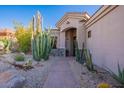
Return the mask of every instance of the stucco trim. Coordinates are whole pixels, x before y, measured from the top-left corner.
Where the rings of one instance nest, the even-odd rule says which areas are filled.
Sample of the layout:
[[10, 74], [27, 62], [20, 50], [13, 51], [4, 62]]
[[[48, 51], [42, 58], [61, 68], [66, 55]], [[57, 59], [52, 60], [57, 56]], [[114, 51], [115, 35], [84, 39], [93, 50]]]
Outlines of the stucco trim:
[[55, 28], [53, 28], [49, 30], [53, 31], [59, 31], [59, 29]]
[[62, 30], [61, 32], [64, 32], [68, 30], [73, 28], [74, 29], [78, 29], [75, 27], [72, 26], [68, 27]]
[[98, 21], [102, 18], [113, 10], [117, 7], [119, 6], [117, 5], [105, 5], [107, 6], [103, 6], [95, 13], [97, 14], [95, 14], [85, 23], [86, 29], [88, 28]]
[[73, 19], [79, 19], [83, 20], [83, 19], [87, 20], [91, 17], [86, 13], [88, 12], [83, 13], [77, 12], [70, 12], [66, 13], [56, 24], [56, 27], [58, 28], [69, 18], [73, 18], [71, 19], [75, 18]]

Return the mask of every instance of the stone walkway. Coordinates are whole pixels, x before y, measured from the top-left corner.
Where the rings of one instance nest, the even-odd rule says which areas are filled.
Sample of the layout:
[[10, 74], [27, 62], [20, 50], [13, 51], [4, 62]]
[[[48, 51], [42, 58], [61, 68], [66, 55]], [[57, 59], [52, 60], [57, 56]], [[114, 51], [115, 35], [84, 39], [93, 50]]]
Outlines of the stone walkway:
[[71, 69], [68, 61], [70, 61], [66, 59], [68, 58], [62, 58], [60, 59], [59, 57], [59, 60], [53, 63], [50, 69], [50, 71], [46, 80], [46, 82], [45, 82], [43, 87], [46, 88], [76, 88], [80, 87], [80, 83], [76, 79], [74, 75], [74, 74]]

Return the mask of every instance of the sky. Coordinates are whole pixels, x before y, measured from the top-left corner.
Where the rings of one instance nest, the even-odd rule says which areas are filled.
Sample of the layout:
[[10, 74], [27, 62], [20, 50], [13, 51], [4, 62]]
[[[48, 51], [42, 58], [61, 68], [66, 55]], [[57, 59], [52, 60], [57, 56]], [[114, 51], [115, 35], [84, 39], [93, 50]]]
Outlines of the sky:
[[55, 25], [61, 18], [66, 12], [86, 12], [91, 16], [102, 6], [96, 5], [88, 5], [90, 6], [86, 5], [21, 5], [23, 6], [15, 5], [5, 5], [7, 6], [3, 5], [4, 6], [0, 5], [0, 28], [8, 28], [13, 29], [14, 27], [14, 21], [21, 23], [25, 26], [27, 26], [31, 20], [34, 14], [35, 15], [37, 11], [38, 10], [39, 10], [43, 18], [43, 28], [49, 28], [47, 27], [55, 28]]

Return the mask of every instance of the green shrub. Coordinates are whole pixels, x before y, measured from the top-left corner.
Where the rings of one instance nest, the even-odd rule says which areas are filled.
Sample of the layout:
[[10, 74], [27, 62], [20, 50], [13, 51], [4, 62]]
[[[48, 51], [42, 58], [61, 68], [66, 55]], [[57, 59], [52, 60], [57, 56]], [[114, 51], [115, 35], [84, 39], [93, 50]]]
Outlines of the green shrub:
[[10, 52], [10, 50], [11, 40], [6, 38], [0, 38], [0, 50], [4, 51], [3, 54], [6, 53]]
[[20, 24], [15, 24], [15, 28], [16, 30], [15, 35], [17, 39], [17, 41], [19, 44], [19, 50], [26, 53], [27, 52], [29, 52], [31, 48], [31, 30], [30, 26], [26, 28], [22, 25]]
[[111, 85], [107, 83], [103, 83], [105, 82], [99, 84], [98, 83], [97, 88], [111, 88]]
[[9, 40], [5, 39], [2, 39], [4, 40], [0, 40], [4, 43], [5, 48], [8, 46]]
[[21, 54], [16, 54], [14, 59], [17, 61], [24, 61], [25, 59], [25, 55], [20, 53]]
[[11, 52], [15, 53], [13, 52], [19, 52], [19, 46], [18, 42], [13, 40], [12, 42], [11, 40], [10, 48]]
[[4, 45], [3, 41], [0, 41], [0, 50], [4, 49], [5, 45]]
[[1, 42], [4, 44], [4, 49], [8, 48], [9, 50], [10, 46], [11, 40], [6, 38], [1, 38], [0, 41]]

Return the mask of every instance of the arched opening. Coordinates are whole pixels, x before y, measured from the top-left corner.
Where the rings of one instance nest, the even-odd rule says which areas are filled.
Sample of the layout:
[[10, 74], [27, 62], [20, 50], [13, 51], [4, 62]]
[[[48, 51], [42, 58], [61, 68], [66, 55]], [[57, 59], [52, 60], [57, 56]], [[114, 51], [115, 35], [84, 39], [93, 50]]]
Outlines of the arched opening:
[[76, 37], [76, 28], [68, 28], [70, 29], [66, 29], [65, 32], [65, 44], [66, 52], [66, 56], [75, 56], [75, 51]]

